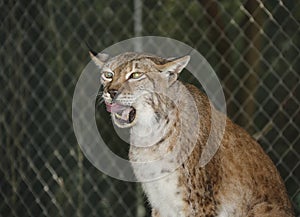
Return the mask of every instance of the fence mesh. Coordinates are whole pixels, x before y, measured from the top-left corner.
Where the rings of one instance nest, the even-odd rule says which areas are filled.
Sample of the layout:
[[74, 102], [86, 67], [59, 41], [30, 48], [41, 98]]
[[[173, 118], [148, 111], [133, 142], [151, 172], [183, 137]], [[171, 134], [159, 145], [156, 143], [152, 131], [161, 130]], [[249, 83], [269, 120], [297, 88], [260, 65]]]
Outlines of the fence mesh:
[[[0, 216], [135, 216], [139, 217], [150, 216], [146, 200], [138, 184], [118, 181], [103, 174], [93, 167], [83, 155], [78, 145], [72, 128], [71, 109], [74, 88], [82, 70], [89, 61], [86, 42], [99, 51], [121, 40], [140, 35], [156, 35], [174, 38], [194, 47], [208, 60], [220, 79], [226, 95], [228, 115], [251, 134], [256, 135], [260, 143], [275, 163], [283, 178], [297, 214], [300, 214], [300, 91], [300, 54], [300, 2], [295, 0], [283, 1], [265, 0], [231, 1], [199, 0], [183, 1], [102, 0], [80, 1], [76, 0], [28, 1], [2, 0], [0, 4], [1, 17], [0, 38], [0, 85], [1, 89], [0, 106], [1, 110], [0, 123], [1, 154], [0, 167]], [[111, 135], [112, 127], [108, 115], [100, 104], [101, 121], [108, 127], [100, 130], [113, 150], [122, 156], [126, 156], [128, 145]], [[194, 80], [188, 76], [181, 78], [190, 81]]]

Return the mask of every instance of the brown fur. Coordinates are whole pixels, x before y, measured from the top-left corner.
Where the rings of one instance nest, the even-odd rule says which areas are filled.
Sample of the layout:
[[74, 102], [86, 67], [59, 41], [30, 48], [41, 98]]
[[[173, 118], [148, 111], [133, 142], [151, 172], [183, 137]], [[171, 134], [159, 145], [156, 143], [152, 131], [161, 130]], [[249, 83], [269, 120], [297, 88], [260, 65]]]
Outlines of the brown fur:
[[[235, 211], [242, 214], [239, 216], [256, 217], [268, 217], [274, 216], [289, 217], [293, 216], [292, 208], [289, 200], [287, 196], [283, 182], [270, 158], [266, 155], [260, 146], [248, 133], [228, 119], [226, 121], [226, 126], [224, 136], [220, 147], [213, 159], [203, 168], [199, 168], [199, 164], [200, 154], [209, 134], [210, 124], [209, 117], [210, 109], [207, 97], [193, 86], [186, 85], [195, 98], [199, 109], [201, 125], [205, 125], [205, 130], [202, 131], [197, 144], [192, 153], [180, 169], [182, 175], [180, 181], [180, 185], [186, 186], [186, 201], [192, 206], [195, 211], [195, 216], [216, 216], [218, 208], [221, 202], [221, 195], [229, 195], [224, 198], [230, 202], [232, 193], [245, 194], [244, 200], [239, 201], [240, 210]], [[247, 194], [247, 190], [251, 191], [251, 195]], [[219, 113], [218, 115], [224, 115]]]
[[[176, 81], [178, 75], [188, 61], [188, 57], [170, 60], [152, 55], [133, 53], [124, 53], [109, 60], [104, 64], [101, 59], [103, 55], [91, 56], [98, 66], [112, 70], [115, 76], [110, 80], [104, 79], [104, 97], [107, 103], [111, 104], [112, 100], [108, 93], [112, 89], [118, 91], [118, 97], [114, 100], [120, 104], [124, 103], [131, 106], [138, 106], [137, 114], [141, 121], [130, 123], [131, 132], [137, 132], [137, 138], [131, 138], [131, 143], [144, 144], [156, 138], [157, 142], [152, 146], [135, 146], [131, 144], [129, 156], [132, 162], [139, 161], [154, 161], [170, 154], [175, 157], [153, 167], [159, 170], [150, 170], [138, 167], [134, 168], [136, 176], [141, 179], [158, 171], [159, 175], [170, 174], [158, 180], [142, 183], [143, 187], [153, 208], [152, 217], [171, 217], [167, 209], [173, 209], [170, 213], [178, 212], [175, 216], [196, 217], [289, 217], [294, 216], [291, 204], [289, 200], [282, 180], [275, 166], [260, 146], [247, 132], [210, 106], [211, 105], [206, 95], [201, 92], [195, 87], [189, 84], [183, 85], [180, 81]], [[210, 161], [203, 167], [199, 167], [199, 161], [209, 136], [211, 129], [219, 129], [220, 121], [212, 125], [211, 119], [213, 113], [218, 121], [225, 117], [226, 122], [225, 131], [219, 149]], [[140, 129], [146, 129], [149, 125], [159, 129], [167, 129], [166, 134], [153, 134], [155, 137], [139, 135]], [[129, 81], [126, 75], [137, 69], [145, 74], [142, 81]], [[194, 111], [190, 104], [196, 103], [199, 123], [194, 115], [189, 114]], [[179, 163], [179, 166], [173, 173], [167, 165]], [[163, 91], [168, 97], [156, 93], [158, 89]], [[188, 158], [182, 162], [182, 156], [190, 152]], [[141, 87], [152, 94], [143, 95]], [[194, 149], [190, 150], [192, 142], [196, 142]], [[151, 115], [155, 117], [149, 121], [147, 117]], [[142, 114], [146, 111], [148, 116]]]

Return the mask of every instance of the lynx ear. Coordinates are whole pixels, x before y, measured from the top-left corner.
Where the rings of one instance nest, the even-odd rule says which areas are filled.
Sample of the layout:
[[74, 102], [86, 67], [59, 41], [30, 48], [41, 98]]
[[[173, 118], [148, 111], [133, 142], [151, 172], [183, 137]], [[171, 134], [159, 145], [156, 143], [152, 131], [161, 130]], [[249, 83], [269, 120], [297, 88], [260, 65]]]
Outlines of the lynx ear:
[[164, 74], [168, 77], [170, 85], [171, 84], [177, 80], [179, 74], [187, 65], [190, 60], [190, 56], [188, 54], [187, 56], [176, 58], [168, 58], [169, 62], [166, 63], [162, 65], [158, 65], [158, 69]]
[[108, 60], [109, 56], [108, 54], [102, 53], [96, 53], [95, 51], [91, 50], [90, 49], [89, 53], [91, 57], [91, 58], [95, 64], [101, 68], [102, 66], [103, 68], [104, 63]]

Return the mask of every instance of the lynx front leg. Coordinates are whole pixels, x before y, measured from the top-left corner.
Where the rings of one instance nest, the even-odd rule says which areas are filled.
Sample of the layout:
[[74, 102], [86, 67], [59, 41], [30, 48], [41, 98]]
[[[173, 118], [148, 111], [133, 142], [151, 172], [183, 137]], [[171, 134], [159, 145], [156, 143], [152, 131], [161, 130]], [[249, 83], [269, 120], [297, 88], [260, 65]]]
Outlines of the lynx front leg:
[[152, 209], [152, 217], [161, 217], [158, 211], [154, 209]]

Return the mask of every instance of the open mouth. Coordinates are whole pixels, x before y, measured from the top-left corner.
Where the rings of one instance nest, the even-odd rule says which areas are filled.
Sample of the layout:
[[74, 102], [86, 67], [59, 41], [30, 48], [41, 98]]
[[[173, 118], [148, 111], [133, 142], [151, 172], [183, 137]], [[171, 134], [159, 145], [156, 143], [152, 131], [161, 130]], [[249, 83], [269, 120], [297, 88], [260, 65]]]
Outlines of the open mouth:
[[114, 122], [118, 127], [123, 128], [129, 127], [133, 125], [136, 115], [136, 110], [135, 108], [131, 106], [127, 106], [115, 103], [109, 104], [111, 103], [106, 103], [106, 107], [107, 111], [111, 113], [113, 118]]

